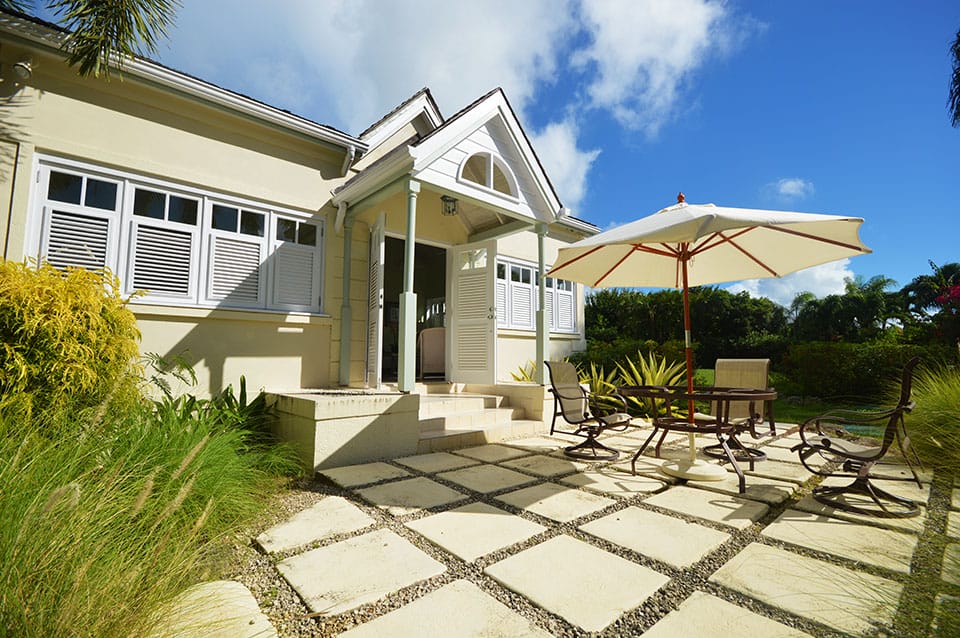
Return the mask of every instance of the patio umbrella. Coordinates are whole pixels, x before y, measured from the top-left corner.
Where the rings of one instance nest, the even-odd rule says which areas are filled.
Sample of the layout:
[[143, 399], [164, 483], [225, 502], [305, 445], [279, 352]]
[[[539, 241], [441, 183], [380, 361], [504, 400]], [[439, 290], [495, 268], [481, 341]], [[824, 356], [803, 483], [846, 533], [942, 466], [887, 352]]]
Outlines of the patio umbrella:
[[[554, 266], [547, 275], [574, 281], [596, 288], [623, 287], [670, 287], [682, 289], [686, 354], [687, 390], [693, 392], [692, 346], [688, 288], [692, 286], [782, 276], [802, 269], [848, 257], [871, 252], [858, 238], [863, 218], [792, 212], [722, 207], [711, 204], [687, 204], [681, 192], [677, 203], [638, 220], [582, 240], [560, 250]], [[694, 438], [690, 433], [690, 458], [688, 462], [664, 466], [664, 470], [676, 476], [706, 480], [720, 480], [727, 474], [720, 467], [697, 462]], [[693, 420], [692, 405], [689, 419]]]

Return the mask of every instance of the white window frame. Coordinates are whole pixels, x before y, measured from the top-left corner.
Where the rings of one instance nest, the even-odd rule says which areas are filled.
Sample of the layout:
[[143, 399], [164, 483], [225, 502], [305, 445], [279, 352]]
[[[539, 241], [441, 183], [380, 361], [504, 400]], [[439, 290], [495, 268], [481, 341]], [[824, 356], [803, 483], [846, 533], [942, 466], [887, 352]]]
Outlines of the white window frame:
[[[315, 213], [307, 213], [167, 181], [101, 167], [93, 164], [37, 153], [34, 163], [30, 213], [27, 226], [25, 253], [43, 259], [48, 252], [50, 216], [53, 209], [108, 219], [108, 240], [105, 266], [121, 280], [121, 289], [127, 294], [132, 294], [133, 243], [138, 227], [156, 227], [190, 232], [192, 237], [188, 293], [184, 296], [150, 292], [136, 298], [137, 303], [264, 311], [323, 313], [323, 275], [326, 250], [325, 220]], [[265, 215], [265, 235], [256, 238], [261, 250], [258, 297], [255, 303], [241, 300], [217, 299], [212, 293], [214, 237], [229, 236], [229, 232], [212, 229], [212, 210], [216, 204]], [[304, 303], [279, 303], [275, 301], [275, 277], [280, 275], [274, 260], [279, 243], [274, 240], [279, 218], [317, 226], [315, 246], [298, 248], [312, 252], [310, 290], [304, 296]], [[48, 199], [49, 176], [51, 171], [112, 182], [118, 185], [118, 208], [113, 212], [84, 206], [82, 191], [80, 205], [58, 202]], [[197, 221], [195, 226], [132, 214], [135, 192], [137, 187], [168, 194], [189, 198], [198, 200]], [[252, 235], [238, 234], [237, 237], [252, 239]]]
[[[498, 328], [513, 330], [536, 331], [536, 311], [539, 307], [539, 295], [538, 268], [530, 262], [507, 258], [497, 257], [497, 266], [503, 265], [506, 270], [506, 279], [498, 278], [498, 268], [494, 274], [496, 287], [503, 288], [503, 292], [497, 291], [497, 297], [505, 301], [505, 308], [497, 308], [497, 322]], [[548, 289], [553, 293], [546, 295], [549, 306], [548, 313], [548, 325], [550, 332], [564, 334], [578, 334], [578, 326], [577, 291], [575, 282], [548, 277], [554, 285]], [[530, 322], [516, 322], [512, 307], [514, 297], [512, 288], [515, 284], [525, 289], [529, 287], [533, 298]], [[511, 268], [517, 266], [532, 270], [532, 279], [530, 284], [512, 281]], [[569, 325], [564, 325], [560, 313], [560, 297], [565, 297], [570, 301]], [[560, 288], [558, 282], [563, 282]]]
[[[473, 188], [477, 188], [483, 191], [514, 202], [519, 202], [519, 185], [515, 175], [505, 160], [497, 154], [489, 151], [480, 151], [466, 156], [461, 162], [457, 171], [457, 182]], [[484, 157], [486, 165], [485, 170], [485, 183], [479, 183], [463, 176], [467, 164], [473, 157]], [[493, 185], [493, 166], [498, 167], [504, 174], [508, 184], [509, 192], [498, 191]]]

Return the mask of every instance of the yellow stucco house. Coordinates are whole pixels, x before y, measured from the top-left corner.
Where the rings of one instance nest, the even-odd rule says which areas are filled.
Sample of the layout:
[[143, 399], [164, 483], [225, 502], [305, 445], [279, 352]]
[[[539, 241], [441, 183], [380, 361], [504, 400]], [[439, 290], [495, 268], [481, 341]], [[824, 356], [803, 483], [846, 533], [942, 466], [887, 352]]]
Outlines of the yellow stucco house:
[[461, 388], [509, 383], [518, 367], [584, 348], [583, 289], [570, 282], [543, 277], [560, 246], [597, 232], [597, 227], [568, 215], [502, 91], [495, 89], [446, 119], [424, 88], [357, 136], [342, 132], [141, 58], [125, 62], [121, 80], [83, 79], [65, 64], [58, 48], [64, 34], [52, 24], [0, 11], [0, 211], [0, 243], [5, 260], [44, 259], [58, 266], [109, 267], [119, 278], [125, 293], [144, 292], [132, 305], [142, 332], [141, 351], [169, 355], [189, 353], [204, 392], [215, 393], [244, 374], [249, 387], [285, 394], [320, 388], [390, 388], [401, 394], [418, 393], [423, 376]]

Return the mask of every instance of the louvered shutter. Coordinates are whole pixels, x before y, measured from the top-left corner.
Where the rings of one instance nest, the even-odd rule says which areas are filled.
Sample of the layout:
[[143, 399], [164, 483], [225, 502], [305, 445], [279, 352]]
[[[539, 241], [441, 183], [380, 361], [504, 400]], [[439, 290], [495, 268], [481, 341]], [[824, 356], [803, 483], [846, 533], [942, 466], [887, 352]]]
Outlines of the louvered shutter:
[[574, 331], [576, 323], [575, 318], [576, 306], [574, 302], [574, 293], [570, 290], [555, 289], [557, 297], [556, 310], [557, 317], [556, 329], [564, 331]]
[[134, 289], [147, 291], [151, 295], [159, 295], [185, 297], [190, 295], [191, 270], [194, 236], [192, 232], [140, 224], [135, 224], [132, 244], [131, 273], [131, 284]]
[[512, 327], [519, 328], [528, 328], [533, 326], [533, 312], [534, 306], [533, 302], [532, 287], [515, 283], [510, 286], [510, 323]]
[[548, 319], [548, 326], [551, 330], [556, 327], [555, 311], [554, 304], [554, 288], [548, 286], [545, 290], [545, 309]]
[[44, 259], [57, 268], [75, 266], [90, 269], [100, 269], [107, 266], [107, 259], [111, 220], [106, 217], [56, 210], [50, 210], [44, 240], [45, 250]]
[[309, 309], [317, 306], [319, 300], [314, 296], [315, 284], [315, 270], [316, 250], [311, 247], [305, 247], [290, 243], [281, 243], [276, 248], [274, 254], [274, 304]]
[[508, 324], [508, 299], [507, 290], [508, 286], [506, 281], [502, 279], [497, 279], [495, 283], [495, 302], [497, 313], [497, 324], [505, 326]]
[[237, 238], [214, 235], [211, 242], [210, 275], [210, 287], [208, 296], [212, 299], [240, 305], [258, 305], [262, 304], [261, 289], [261, 277], [262, 247], [260, 242], [242, 240]]

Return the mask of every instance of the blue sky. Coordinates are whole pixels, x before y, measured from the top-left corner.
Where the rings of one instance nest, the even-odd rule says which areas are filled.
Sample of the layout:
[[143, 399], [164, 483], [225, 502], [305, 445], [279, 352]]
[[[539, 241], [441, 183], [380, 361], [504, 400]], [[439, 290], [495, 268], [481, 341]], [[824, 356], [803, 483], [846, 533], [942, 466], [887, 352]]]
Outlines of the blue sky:
[[495, 86], [503, 86], [567, 207], [604, 229], [642, 217], [674, 202], [681, 189], [689, 202], [863, 216], [862, 239], [875, 253], [776, 280], [743, 283], [735, 286], [788, 304], [796, 292], [808, 290], [820, 295], [843, 291], [843, 277], [885, 275], [903, 286], [915, 276], [931, 272], [927, 262], [960, 261], [960, 129], [950, 128], [945, 104], [951, 67], [947, 49], [960, 24], [960, 4], [954, 0], [911, 2], [880, 0], [812, 1], [602, 0], [289, 0], [269, 4], [252, 0], [184, 0], [177, 24], [156, 57], [173, 67], [355, 135], [424, 85], [429, 87], [447, 117]]

